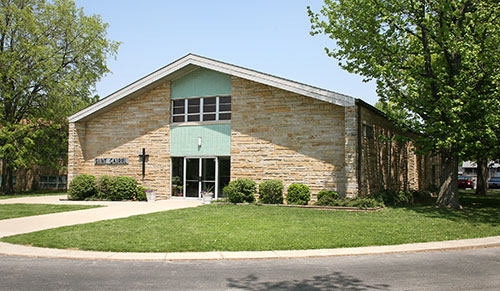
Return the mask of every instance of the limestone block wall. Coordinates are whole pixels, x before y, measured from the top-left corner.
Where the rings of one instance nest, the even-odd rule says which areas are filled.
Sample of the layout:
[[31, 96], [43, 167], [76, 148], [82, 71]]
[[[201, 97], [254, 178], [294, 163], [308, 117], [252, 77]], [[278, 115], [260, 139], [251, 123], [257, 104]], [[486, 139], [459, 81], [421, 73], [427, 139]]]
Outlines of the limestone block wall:
[[357, 116], [356, 105], [351, 107], [345, 107], [345, 164], [345, 169], [344, 173], [345, 177], [345, 193], [347, 197], [353, 198], [358, 195], [358, 149], [358, 133], [357, 122], [358, 118]]
[[[121, 175], [134, 177], [143, 186], [152, 188], [160, 198], [167, 198], [170, 192], [170, 144], [169, 140], [170, 124], [170, 83], [168, 82], [154, 88], [143, 94], [86, 122], [69, 123], [68, 182], [77, 175], [84, 173], [97, 176], [106, 175], [117, 176]], [[128, 158], [129, 165], [94, 165], [95, 158]], [[142, 148], [146, 149], [149, 159], [146, 164], [146, 176], [142, 181], [142, 164], [138, 155], [141, 154]]]
[[387, 118], [380, 114], [363, 106], [360, 107], [361, 116], [361, 140], [360, 195], [365, 195], [387, 189], [395, 191], [400, 190], [420, 190], [427, 189], [432, 183], [432, 179], [430, 171], [435, 160], [428, 156], [417, 155], [414, 151], [414, 147], [411, 141], [400, 138], [403, 136], [415, 137], [415, 135], [408, 133], [404, 134], [395, 128]]
[[342, 107], [240, 78], [232, 77], [231, 163], [231, 180], [242, 177], [253, 179], [258, 183], [268, 179], [277, 179], [283, 181], [286, 189], [292, 183], [303, 183], [309, 186], [314, 197], [321, 190], [334, 190], [344, 194], [346, 191], [345, 156], [346, 140], [345, 117], [346, 113], [344, 107]]

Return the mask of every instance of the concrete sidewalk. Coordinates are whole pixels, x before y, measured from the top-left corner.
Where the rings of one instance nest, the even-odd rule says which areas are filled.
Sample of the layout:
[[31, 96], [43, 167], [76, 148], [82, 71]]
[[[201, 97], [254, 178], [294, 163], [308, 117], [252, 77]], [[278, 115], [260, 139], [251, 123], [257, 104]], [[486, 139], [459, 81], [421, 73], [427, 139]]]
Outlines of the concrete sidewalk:
[[0, 200], [0, 204], [13, 204], [17, 203], [38, 204], [79, 205], [101, 205], [105, 207], [57, 213], [0, 220], [0, 237], [15, 235], [64, 226], [95, 222], [97, 221], [127, 217], [135, 215], [144, 214], [168, 210], [200, 206], [202, 202], [198, 200], [186, 200], [172, 199], [153, 202], [122, 202], [100, 201], [69, 201], [60, 199], [66, 199], [66, 195], [62, 196], [52, 196], [28, 197]]
[[[172, 260], [209, 260], [232, 259], [267, 259], [317, 257], [363, 255], [433, 251], [468, 249], [491, 247], [500, 247], [500, 236], [484, 238], [396, 245], [367, 247], [307, 250], [256, 251], [238, 252], [194, 252], [160, 253], [123, 253], [87, 251], [43, 248], [4, 243], [0, 242], [0, 255], [14, 255], [35, 257], [81, 259], [134, 260], [153, 260], [157, 261]], [[179, 200], [173, 199], [158, 201], [153, 203], [141, 202], [106, 202], [60, 201], [66, 196], [45, 196], [43, 197], [30, 197], [0, 200], [0, 204], [25, 203], [68, 204], [102, 205], [106, 207], [83, 210], [19, 218], [0, 220], [0, 237], [71, 225], [94, 222], [102, 220], [119, 218], [167, 210], [200, 206], [202, 201], [194, 200]]]

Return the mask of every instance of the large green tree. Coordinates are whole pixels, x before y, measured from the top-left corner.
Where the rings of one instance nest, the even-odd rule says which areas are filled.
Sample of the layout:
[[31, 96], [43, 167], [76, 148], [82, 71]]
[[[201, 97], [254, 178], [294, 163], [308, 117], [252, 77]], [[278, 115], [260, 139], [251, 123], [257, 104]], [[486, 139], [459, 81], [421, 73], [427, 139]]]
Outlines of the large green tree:
[[66, 117], [94, 101], [95, 83], [109, 71], [106, 64], [107, 57], [116, 55], [118, 44], [106, 38], [107, 24], [103, 22], [99, 16], [85, 16], [83, 9], [77, 9], [74, 2], [67, 0], [0, 0], [0, 158], [2, 162], [2, 187], [5, 192], [13, 192], [12, 178], [15, 171], [20, 168], [38, 164], [54, 165], [64, 151], [67, 125]]
[[457, 181], [458, 160], [468, 153], [478, 152], [499, 141], [500, 109], [500, 51], [498, 47], [500, 40], [500, 6], [497, 0], [326, 0], [320, 14], [308, 10], [312, 24], [312, 34], [324, 33], [336, 41], [336, 46], [327, 50], [328, 55], [338, 59], [341, 67], [350, 72], [360, 74], [368, 80], [376, 80], [377, 92], [382, 100], [394, 104], [399, 109], [411, 112], [406, 123], [422, 134], [416, 142], [422, 151], [439, 153], [441, 158], [441, 184], [438, 200], [439, 206], [459, 208]]

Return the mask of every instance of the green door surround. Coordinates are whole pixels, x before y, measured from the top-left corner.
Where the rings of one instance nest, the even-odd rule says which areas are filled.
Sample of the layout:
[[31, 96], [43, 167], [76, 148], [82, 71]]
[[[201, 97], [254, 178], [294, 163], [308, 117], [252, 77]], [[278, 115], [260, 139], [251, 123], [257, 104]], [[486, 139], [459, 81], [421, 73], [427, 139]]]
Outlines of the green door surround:
[[230, 156], [231, 134], [231, 123], [225, 123], [223, 124], [214, 124], [171, 126], [170, 135], [171, 150], [170, 155], [182, 157], [191, 156], [209, 156], [213, 157], [218, 156]]

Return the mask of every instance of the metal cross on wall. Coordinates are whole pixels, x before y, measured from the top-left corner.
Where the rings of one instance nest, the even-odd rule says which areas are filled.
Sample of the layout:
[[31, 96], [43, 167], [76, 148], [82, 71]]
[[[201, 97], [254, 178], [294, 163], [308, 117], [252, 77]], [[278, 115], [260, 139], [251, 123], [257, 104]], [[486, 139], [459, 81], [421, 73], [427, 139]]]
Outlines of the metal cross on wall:
[[148, 159], [149, 155], [146, 155], [146, 152], [144, 147], [142, 150], [142, 154], [139, 155], [140, 159], [140, 160], [142, 163], [142, 179], [144, 179], [145, 175], [145, 169], [146, 163]]

